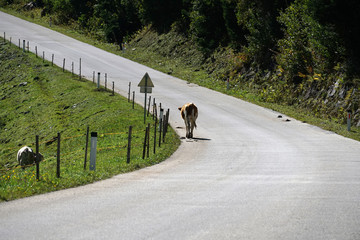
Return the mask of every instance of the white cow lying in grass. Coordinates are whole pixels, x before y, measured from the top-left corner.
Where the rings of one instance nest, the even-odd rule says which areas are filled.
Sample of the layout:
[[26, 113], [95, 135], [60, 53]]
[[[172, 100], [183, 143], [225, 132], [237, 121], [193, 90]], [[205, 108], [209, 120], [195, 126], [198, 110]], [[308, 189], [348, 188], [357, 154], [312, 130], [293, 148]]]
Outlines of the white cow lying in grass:
[[[26, 146], [24, 146], [18, 151], [17, 156], [17, 160], [21, 166], [25, 167], [26, 165], [30, 165], [35, 163], [36, 157], [36, 153], [34, 153], [32, 149], [30, 147]], [[39, 152], [39, 161], [41, 161], [44, 159], [42, 155]]]

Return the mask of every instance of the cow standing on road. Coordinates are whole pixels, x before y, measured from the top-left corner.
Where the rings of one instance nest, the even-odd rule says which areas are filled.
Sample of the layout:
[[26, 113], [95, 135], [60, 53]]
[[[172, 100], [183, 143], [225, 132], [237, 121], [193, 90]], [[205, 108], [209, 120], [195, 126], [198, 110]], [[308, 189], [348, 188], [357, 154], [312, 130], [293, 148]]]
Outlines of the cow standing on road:
[[194, 103], [188, 103], [178, 108], [180, 110], [181, 116], [184, 120], [186, 128], [186, 138], [193, 138], [193, 129], [197, 127], [196, 122], [197, 116], [198, 118], [198, 110]]

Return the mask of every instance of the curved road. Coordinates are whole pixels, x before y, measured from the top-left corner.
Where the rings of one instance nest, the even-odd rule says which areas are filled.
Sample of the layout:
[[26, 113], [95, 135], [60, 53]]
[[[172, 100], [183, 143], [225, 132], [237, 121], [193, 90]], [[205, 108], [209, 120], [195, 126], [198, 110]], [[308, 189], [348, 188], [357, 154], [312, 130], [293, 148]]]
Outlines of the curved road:
[[[154, 82], [153, 96], [167, 108], [171, 109], [171, 125], [184, 137], [183, 123], [176, 108], [189, 101], [196, 103], [199, 108], [198, 129], [194, 131], [195, 140], [183, 140], [179, 149], [165, 162], [136, 172], [120, 175], [104, 181], [81, 187], [4, 203], [0, 203], [0, 239], [360, 239], [360, 143], [292, 119], [289, 123], [277, 118], [278, 113], [245, 102], [183, 81], [77, 41], [50, 30], [18, 19], [0, 12], [0, 31], [15, 42], [20, 38], [30, 42], [31, 51], [37, 45], [39, 53], [44, 51], [48, 60], [54, 52], [57, 65], [62, 66], [62, 58], [76, 62], [82, 57], [82, 73], [91, 79], [93, 71], [107, 72], [110, 81], [114, 81], [117, 91], [126, 96], [129, 80], [135, 88], [146, 71]], [[138, 94], [139, 102], [143, 102], [143, 94]]]

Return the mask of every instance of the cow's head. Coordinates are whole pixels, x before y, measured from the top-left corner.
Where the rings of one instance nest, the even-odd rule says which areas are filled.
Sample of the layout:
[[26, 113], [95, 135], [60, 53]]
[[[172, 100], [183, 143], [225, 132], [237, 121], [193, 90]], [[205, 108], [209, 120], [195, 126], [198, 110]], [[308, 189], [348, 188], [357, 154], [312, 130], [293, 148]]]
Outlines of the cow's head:
[[[44, 156], [40, 153], [38, 153], [39, 155], [39, 162], [44, 160]], [[34, 154], [35, 162], [36, 160], [36, 154]]]

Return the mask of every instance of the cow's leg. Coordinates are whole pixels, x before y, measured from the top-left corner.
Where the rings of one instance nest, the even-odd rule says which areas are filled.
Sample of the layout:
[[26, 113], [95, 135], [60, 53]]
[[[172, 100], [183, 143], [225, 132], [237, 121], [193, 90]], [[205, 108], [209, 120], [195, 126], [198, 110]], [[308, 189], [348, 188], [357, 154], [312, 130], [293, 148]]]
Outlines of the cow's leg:
[[193, 138], [193, 133], [194, 125], [195, 124], [191, 123], [190, 131], [189, 136], [190, 134], [190, 138]]
[[190, 133], [190, 124], [191, 123], [187, 122], [186, 127], [186, 138], [191, 138]]
[[195, 119], [191, 119], [191, 126], [190, 135], [192, 139], [193, 137], [193, 131], [196, 125], [195, 121], [193, 120]]
[[186, 132], [186, 138], [190, 138], [190, 123], [189, 119], [186, 118], [185, 120]]

